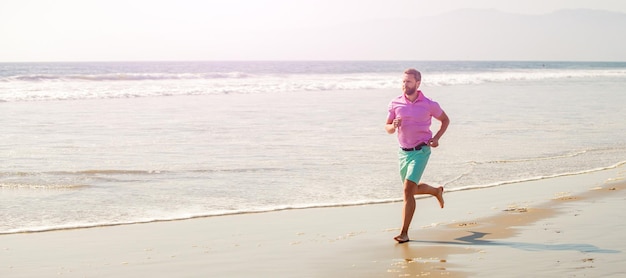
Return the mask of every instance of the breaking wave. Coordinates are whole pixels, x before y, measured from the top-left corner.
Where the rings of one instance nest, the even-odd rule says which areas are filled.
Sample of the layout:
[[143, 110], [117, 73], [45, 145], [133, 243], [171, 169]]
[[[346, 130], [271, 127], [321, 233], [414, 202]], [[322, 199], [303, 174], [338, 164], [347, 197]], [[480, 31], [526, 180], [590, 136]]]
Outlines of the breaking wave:
[[[115, 73], [93, 74], [45, 74], [17, 75], [0, 78], [0, 102], [99, 99], [172, 96], [229, 94], [255, 94], [288, 92], [345, 91], [383, 89], [399, 89], [398, 73], [335, 73], [331, 74], [251, 73], [234, 71], [230, 72], [185, 73]], [[626, 78], [626, 70], [618, 69], [586, 69], [518, 70], [511, 70], [472, 72], [433, 72], [423, 79], [423, 85], [437, 87], [520, 81], [563, 80], [593, 78]]]

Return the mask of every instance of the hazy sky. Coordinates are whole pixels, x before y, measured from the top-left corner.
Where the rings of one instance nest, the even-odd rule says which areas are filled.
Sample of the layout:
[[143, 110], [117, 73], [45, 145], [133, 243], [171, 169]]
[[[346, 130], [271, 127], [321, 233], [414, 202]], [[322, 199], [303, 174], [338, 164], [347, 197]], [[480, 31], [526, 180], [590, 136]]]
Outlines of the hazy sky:
[[[317, 31], [332, 32], [333, 26], [382, 19], [403, 19], [432, 16], [459, 9], [494, 9], [506, 12], [525, 14], [543, 14], [562, 9], [596, 9], [626, 13], [626, 1], [621, 0], [443, 0], [272, 0], [78, 0], [0, 0], [0, 62], [21, 61], [82, 61], [181, 60], [341, 60], [342, 56], [328, 48], [318, 55], [300, 51], [304, 46], [293, 40], [295, 33], [308, 32], [307, 37], [315, 39]], [[369, 52], [365, 55], [347, 58], [374, 60], [389, 59], [385, 49], [380, 49], [378, 53]], [[445, 53], [438, 53], [438, 57], [447, 57]], [[377, 44], [373, 38], [370, 44]], [[512, 53], [510, 59], [517, 59]]]

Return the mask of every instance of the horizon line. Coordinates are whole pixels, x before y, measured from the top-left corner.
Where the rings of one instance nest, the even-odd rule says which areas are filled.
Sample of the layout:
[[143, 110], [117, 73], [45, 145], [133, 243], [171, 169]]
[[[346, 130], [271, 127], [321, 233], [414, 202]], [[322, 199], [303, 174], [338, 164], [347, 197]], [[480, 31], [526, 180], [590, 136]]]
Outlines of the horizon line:
[[605, 60], [552, 60], [530, 59], [495, 59], [491, 60], [485, 59], [410, 59], [403, 60], [397, 59], [347, 59], [343, 60], [339, 59], [295, 59], [291, 60], [285, 59], [257, 59], [245, 60], [241, 59], [205, 60], [167, 60], [169, 59], [162, 60], [157, 59], [153, 60], [57, 60], [25, 61], [0, 61], [0, 64], [23, 63], [135, 63], [139, 63], [143, 62], [148, 63], [156, 63], [160, 62], [167, 63], [196, 62], [548, 62], [557, 63], [562, 62], [569, 63], [573, 62], [592, 63], [626, 63], [626, 60], [615, 60], [611, 61]]

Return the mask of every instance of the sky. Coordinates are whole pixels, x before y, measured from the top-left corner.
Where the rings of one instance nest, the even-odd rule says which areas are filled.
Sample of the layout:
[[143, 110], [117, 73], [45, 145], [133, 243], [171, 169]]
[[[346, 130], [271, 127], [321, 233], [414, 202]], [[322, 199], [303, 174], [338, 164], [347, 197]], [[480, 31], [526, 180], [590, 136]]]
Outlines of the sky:
[[[95, 61], [232, 60], [381, 60], [402, 58], [422, 60], [432, 57], [439, 59], [460, 59], [458, 54], [454, 55], [435, 49], [421, 55], [405, 54], [395, 55], [374, 37], [351, 44], [349, 40], [341, 40], [341, 45], [330, 47], [337, 37], [349, 37], [345, 30], [340, 33], [334, 33], [338, 27], [353, 26], [355, 32], [368, 32], [358, 28], [360, 23], [370, 23], [379, 20], [405, 20], [437, 16], [461, 9], [490, 9], [510, 13], [529, 15], [545, 14], [564, 9], [592, 9], [626, 13], [626, 1], [620, 0], [440, 0], [436, 1], [414, 0], [170, 0], [1, 0], [0, 5], [0, 62], [41, 61]], [[496, 59], [533, 59], [527, 55], [513, 52], [504, 57], [492, 57]], [[467, 59], [488, 59], [491, 57], [468, 52]], [[563, 59], [578, 60], [575, 52]], [[359, 47], [369, 45], [369, 51], [358, 52]], [[398, 44], [404, 40], [401, 29], [398, 34]], [[608, 59], [622, 56], [599, 56], [599, 59]], [[595, 59], [587, 54], [582, 60]]]

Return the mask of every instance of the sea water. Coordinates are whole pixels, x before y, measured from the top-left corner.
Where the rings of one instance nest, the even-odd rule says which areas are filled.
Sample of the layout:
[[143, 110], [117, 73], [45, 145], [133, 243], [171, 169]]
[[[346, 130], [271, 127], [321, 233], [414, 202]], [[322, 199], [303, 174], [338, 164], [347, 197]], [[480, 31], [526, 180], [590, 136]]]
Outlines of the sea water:
[[626, 162], [626, 63], [582, 62], [359, 62], [121, 62], [99, 63], [0, 63], [0, 233], [39, 231], [287, 209], [400, 201], [403, 187], [398, 173], [396, 135], [388, 135], [384, 130], [389, 100], [401, 94], [402, 71], [415, 66], [424, 74], [421, 88], [426, 96], [439, 102], [451, 119], [451, 126], [434, 151], [422, 181], [446, 187], [447, 192], [492, 186], [523, 186], [522, 181], [585, 173], [618, 166]]

